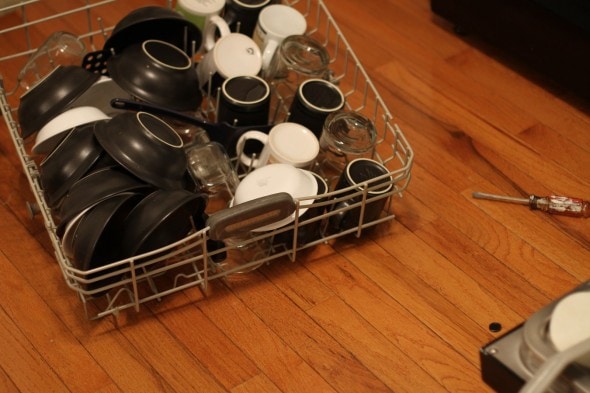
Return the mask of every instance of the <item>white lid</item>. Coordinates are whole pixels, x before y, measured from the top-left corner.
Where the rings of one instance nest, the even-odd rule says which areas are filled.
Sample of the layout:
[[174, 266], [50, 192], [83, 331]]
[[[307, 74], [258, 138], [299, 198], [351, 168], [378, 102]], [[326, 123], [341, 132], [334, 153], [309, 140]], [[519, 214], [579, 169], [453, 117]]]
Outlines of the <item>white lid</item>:
[[[590, 291], [574, 292], [560, 300], [553, 310], [549, 324], [549, 336], [556, 349], [560, 352], [580, 343], [586, 339], [590, 338]], [[581, 360], [583, 364], [590, 366], [590, 355]]]
[[259, 73], [262, 65], [261, 52], [255, 42], [249, 37], [243, 34], [237, 33], [232, 33], [219, 39], [214, 48], [214, 59], [218, 70], [222, 77], [229, 78], [236, 76], [245, 75], [253, 76]]
[[258, 20], [263, 30], [270, 34], [285, 37], [289, 35], [303, 34], [307, 27], [307, 23], [305, 17], [297, 10], [290, 6], [282, 4], [273, 4], [262, 9]]
[[192, 14], [198, 15], [205, 16], [212, 14], [217, 13], [225, 6], [225, 0], [178, 0], [177, 5]]
[[271, 154], [275, 155], [281, 162], [285, 162], [297, 167], [304, 167], [312, 163], [319, 153], [319, 142], [316, 136], [307, 128], [299, 124], [290, 122], [277, 124], [269, 134], [269, 143], [271, 150]]
[[[270, 195], [281, 192], [287, 192], [295, 199], [317, 195], [318, 186], [315, 177], [308, 172], [294, 167], [288, 164], [269, 164], [253, 171], [243, 178], [236, 190], [234, 200], [235, 204], [243, 203], [260, 197]], [[253, 232], [269, 231], [289, 224], [294, 221], [296, 212], [294, 214], [282, 220], [276, 222], [256, 229]], [[314, 199], [309, 199], [301, 202], [302, 206], [312, 204]], [[298, 214], [301, 216], [308, 208], [300, 208]]]
[[233, 0], [234, 3], [237, 4], [241, 7], [245, 8], [256, 9], [264, 6], [270, 2], [272, 0], [258, 0], [258, 2], [251, 3], [246, 2], [243, 0]]

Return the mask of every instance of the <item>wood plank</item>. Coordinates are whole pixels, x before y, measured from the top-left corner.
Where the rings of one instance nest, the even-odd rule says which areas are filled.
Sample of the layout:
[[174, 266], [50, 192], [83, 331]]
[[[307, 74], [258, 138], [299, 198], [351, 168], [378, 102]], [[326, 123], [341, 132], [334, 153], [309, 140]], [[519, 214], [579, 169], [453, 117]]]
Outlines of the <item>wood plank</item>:
[[[67, 386], [62, 382], [60, 378], [35, 347], [34, 343], [31, 343], [2, 307], [0, 310], [0, 335], [3, 345], [2, 355], [0, 357], [0, 365], [3, 384], [7, 391], [40, 391], [47, 390], [60, 391], [67, 390]], [[6, 263], [6, 257], [2, 254], [0, 254], [0, 263]]]
[[[477, 281], [479, 285], [500, 301], [508, 305], [524, 319], [531, 315], [537, 310], [550, 302], [550, 297], [535, 288], [522, 276], [514, 273], [514, 271], [500, 261], [481, 249], [476, 243], [442, 220], [437, 220], [430, 225], [426, 226], [415, 232], [421, 240], [431, 247], [435, 247], [447, 260], [452, 261], [455, 266], [467, 275]], [[518, 287], [518, 291], [513, 290]]]
[[183, 343], [179, 342], [159, 320], [150, 313], [140, 313], [135, 316], [138, 318], [137, 323], [131, 324], [121, 327], [121, 331], [140, 353], [142, 358], [149, 363], [153, 371], [159, 375], [163, 383], [170, 386], [174, 391], [197, 391], [202, 390], [210, 392], [221, 392], [226, 391], [202, 365], [200, 361], [189, 352]]
[[146, 359], [143, 355], [124, 335], [117, 331], [112, 329], [105, 329], [101, 333], [95, 329], [88, 332], [81, 343], [92, 355], [113, 380], [118, 388], [123, 392], [130, 392], [134, 391], [143, 392], [154, 391], [171, 392], [175, 391], [170, 384]]
[[[4, 311], [14, 322], [64, 383], [69, 389], [78, 390], [96, 390], [112, 383], [111, 379], [85, 349], [79, 345], [78, 341], [56, 316], [50, 308], [18, 272], [12, 265], [4, 252], [0, 262], [0, 268], [3, 273], [3, 284], [0, 288], [0, 294], [3, 299], [2, 306]], [[84, 363], [87, 371], [84, 379], [79, 378], [79, 363]], [[39, 329], [39, 320], [44, 321], [43, 328]], [[34, 314], [28, 311], [34, 309]], [[77, 358], [77, 363], [71, 360]]]
[[[416, 365], [413, 361], [382, 334], [337, 297], [332, 297], [312, 308], [309, 312], [319, 324], [378, 376], [391, 390], [412, 392], [419, 391], [439, 391], [444, 388], [435, 381], [433, 377]], [[416, 376], [411, 380], [402, 380], [396, 375], [392, 374], [390, 370], [396, 370], [396, 374]], [[373, 391], [368, 386], [366, 391]]]
[[[501, 206], [491, 206], [494, 204], [479, 204], [479, 207], [486, 211], [493, 209], [498, 220], [502, 221], [506, 228], [518, 234], [528, 243], [549, 259], [553, 260], [555, 264], [561, 267], [579, 280], [583, 280], [588, 277], [589, 270], [590, 268], [582, 263], [590, 256], [590, 249], [587, 241], [581, 241], [565, 232], [548, 217], [546, 213], [540, 212], [531, 212], [526, 209], [519, 209], [513, 210], [501, 209]], [[533, 214], [533, 217], [525, 217], [529, 220], [528, 227], [523, 227], [523, 217]]]
[[[380, 288], [379, 283], [373, 280], [369, 269], [360, 269], [342, 257], [336, 256], [325, 260], [312, 263], [304, 262], [305, 266], [332, 288], [344, 302], [374, 328], [388, 339], [398, 349], [391, 352], [402, 351], [399, 360], [409, 356], [423, 369], [449, 391], [456, 391], [476, 385], [479, 377], [477, 373], [472, 371], [469, 361], [450, 346], [437, 338], [444, 329], [439, 328], [444, 324], [428, 326], [419, 316], [419, 300], [402, 297], [403, 288], [389, 290]], [[329, 320], [330, 328], [336, 330], [340, 324], [346, 325], [345, 318], [338, 315], [329, 315], [341, 322], [334, 324]], [[357, 329], [348, 329], [347, 333], [361, 341], [370, 339], [359, 334]], [[317, 315], [316, 318], [323, 320], [329, 317]], [[375, 347], [370, 345], [366, 348], [380, 348], [380, 346]]]
[[470, 47], [446, 59], [451, 65], [465, 74], [477, 79], [487, 91], [497, 91], [524, 111], [528, 112], [542, 123], [555, 130], [565, 137], [577, 143], [587, 151], [590, 149], [590, 136], [586, 131], [590, 125], [588, 116], [582, 109], [572, 105], [562, 97], [553, 94], [514, 70], [507, 67], [496, 59], [490, 57], [473, 47]]
[[[303, 310], [307, 310], [335, 295], [323, 282], [314, 277], [311, 272], [298, 263], [293, 263], [290, 261], [281, 260], [277, 263], [273, 263], [261, 269], [261, 273], [279, 289], [298, 307]], [[327, 255], [320, 258], [322, 259], [330, 257]]]
[[216, 285], [215, 293], [207, 302], [197, 303], [198, 308], [210, 319], [248, 355], [262, 372], [283, 392], [308, 392], [313, 390], [331, 392], [336, 391], [321, 376], [290, 347], [285, 343], [281, 336], [269, 329], [263, 321], [238, 298], [220, 285]]
[[558, 131], [542, 124], [537, 124], [519, 133], [518, 136], [524, 142], [532, 146], [548, 160], [554, 161], [557, 165], [564, 166], [574, 173], [584, 173], [586, 168], [590, 167], [590, 147], [586, 148], [580, 144], [580, 140], [570, 140]]
[[[225, 389], [230, 390], [257, 376], [260, 372], [252, 360], [221, 330], [194, 305], [195, 299], [199, 299], [198, 287], [188, 290], [193, 294], [192, 299], [187, 295], [179, 294], [156, 304], [151, 304], [150, 308], [157, 318], [169, 331], [176, 340], [184, 345], [187, 349], [202, 365]], [[207, 301], [205, 299], [195, 301]]]
[[[388, 82], [379, 82], [377, 87], [384, 97], [397, 112], [404, 116], [397, 116], [397, 122], [411, 141], [412, 147], [416, 154], [416, 161], [439, 179], [447, 179], [450, 186], [457, 186], [457, 190], [462, 190], [462, 186], [476, 182], [478, 178], [483, 178], [509, 195], [519, 195], [525, 189], [537, 190], [541, 191], [545, 189], [538, 179], [533, 177], [522, 167], [517, 166], [500, 156], [502, 150], [490, 149], [485, 147], [453, 124], [444, 122], [430, 114], [425, 106], [417, 104], [410, 94], [400, 93], [402, 90]], [[423, 204], [417, 211], [421, 216], [424, 209], [436, 210], [440, 209], [441, 203], [430, 205]]]
[[421, 78], [403, 64], [396, 61], [391, 61], [378, 69], [378, 73], [392, 84], [392, 86], [411, 85], [411, 93], [414, 106], [430, 108], [432, 114], [440, 123], [452, 125], [455, 130], [459, 130], [481, 144], [493, 149], [519, 166], [529, 168], [529, 173], [533, 175], [538, 179], [560, 179], [560, 189], [566, 189], [569, 193], [583, 194], [588, 186], [588, 174], [574, 173], [565, 168], [547, 165], [540, 154], [531, 147], [516, 139], [511, 135], [501, 132], [496, 128], [458, 103], [448, 99], [442, 92], [425, 83]]
[[409, 193], [405, 193], [399, 198], [392, 199], [392, 209], [396, 217], [396, 221], [387, 223], [377, 227], [375, 231], [386, 235], [390, 233], [389, 230], [392, 226], [400, 224], [413, 231], [416, 230], [434, 220], [438, 217], [437, 213], [429, 206], [426, 205]]
[[437, 336], [446, 341], [453, 344], [458, 352], [474, 364], [478, 363], [477, 354], [472, 350], [483, 341], [489, 321], [483, 323], [477, 323], [470, 315], [463, 312], [440, 292], [437, 287], [433, 287], [424, 282], [418, 275], [375, 243], [371, 242], [359, 250], [359, 247], [349, 247], [344, 250], [340, 250], [341, 254], [379, 286], [386, 293], [399, 303], [426, 326], [436, 332]]
[[0, 365], [0, 387], [1, 391], [9, 393], [14, 393], [19, 392], [19, 390], [10, 377], [2, 368]]
[[0, 389], [4, 392], [11, 393], [15, 393], [20, 391], [3, 369], [0, 366]]
[[233, 393], [279, 393], [280, 391], [265, 375], [260, 374], [237, 386], [230, 391]]
[[381, 380], [375, 376], [372, 372], [355, 357], [322, 329], [314, 321], [267, 280], [257, 275], [253, 275], [247, 282], [240, 281], [230, 282], [232, 290], [239, 299], [249, 308], [260, 317], [263, 322], [288, 345], [308, 364], [316, 370], [337, 392], [348, 392], [368, 391], [375, 392], [388, 390]]
[[[349, 235], [298, 254], [296, 262], [278, 260], [237, 281], [214, 281], [205, 295], [197, 287], [142, 305], [139, 313], [128, 309], [116, 318], [87, 321], [77, 294], [66, 286], [41, 221], [28, 219], [25, 202], [33, 197], [6, 129], [0, 125], [0, 271], [4, 279], [0, 288], [0, 338], [5, 344], [0, 354], [0, 391], [165, 391], [297, 392], [384, 391], [492, 391], [480, 377], [479, 348], [589, 277], [590, 239], [587, 220], [551, 216], [525, 207], [472, 199], [472, 190], [518, 195], [559, 193], [589, 198], [590, 176], [585, 169], [590, 162], [590, 105], [565, 94], [526, 69], [504, 61], [499, 51], [453, 33], [451, 24], [431, 14], [429, 0], [373, 0], [361, 5], [353, 0], [326, 0], [328, 7], [416, 153], [409, 188], [392, 202], [395, 219], [363, 233], [360, 239]], [[112, 25], [125, 13], [145, 2], [131, 0], [103, 6], [104, 25]], [[50, 22], [33, 29], [32, 38], [37, 45], [55, 28], [87, 30], [85, 14], [78, 22], [56, 26]], [[84, 0], [37, 2], [31, 10], [31, 17], [48, 11], [84, 4]], [[27, 45], [14, 33], [0, 45], [0, 55]], [[0, 64], [4, 78], [16, 75], [24, 58]], [[19, 20], [19, 13], [0, 17], [0, 29]], [[501, 322], [503, 331], [489, 332], [489, 322]], [[93, 11], [92, 28], [99, 28]]]
[[[525, 168], [516, 166], [505, 158], [500, 156], [496, 150], [485, 147], [475, 143], [477, 149], [481, 154], [498, 173], [509, 173], [510, 177], [506, 176], [507, 181], [514, 183], [509, 187], [498, 187], [496, 181], [493, 188], [487, 181], [477, 187], [474, 191], [486, 191], [499, 194], [517, 196], [528, 198], [532, 194], [543, 196], [552, 194], [571, 195], [566, 188], [560, 186], [561, 178], [554, 178], [551, 185], [542, 185], [540, 179], [533, 176]], [[534, 215], [537, 217], [543, 217], [547, 222], [551, 222], [553, 226], [557, 226], [566, 234], [582, 243], [590, 243], [590, 233], [587, 231], [586, 220], [560, 216], [542, 213]], [[498, 207], [514, 208], [504, 205]], [[523, 210], [521, 205], [521, 209], [516, 210]]]
[[[112, 322], [106, 319], [98, 323], [84, 320], [80, 302], [65, 285], [57, 266], [43, 251], [38, 244], [30, 241], [24, 244], [16, 240], [25, 236], [21, 230], [12, 229], [9, 236], [3, 236], [0, 240], [0, 246], [12, 260], [28, 260], [28, 264], [18, 266], [23, 275], [30, 280], [28, 288], [37, 288], [54, 311], [42, 313], [43, 309], [41, 305], [34, 306], [39, 309], [34, 316], [16, 308], [20, 323], [34, 334], [44, 337], [49, 333], [56, 342], [46, 349], [49, 344], [39, 343], [40, 348], [48, 352], [45, 356], [59, 364], [56, 369], [66, 368], [68, 373], [64, 379], [69, 382], [69, 378], [85, 386], [94, 382], [92, 378], [79, 379], [78, 362], [62, 360], [71, 356], [89, 363], [86, 367], [90, 375], [96, 374], [97, 370], [92, 370], [91, 364], [98, 370], [108, 370], [110, 378], [116, 378], [116, 385], [133, 390], [172, 390], [171, 384], [166, 379], [178, 371], [175, 364], [183, 365], [182, 360], [186, 360], [186, 369], [193, 373], [191, 381], [184, 381], [188, 387], [196, 383], [211, 387], [213, 392], [217, 387], [208, 374], [201, 369], [195, 360], [179, 349], [166, 364], [167, 346], [178, 349], [178, 343], [151, 338], [155, 331], [164, 332], [158, 323], [150, 330], [135, 330], [131, 328], [118, 332], [113, 330]], [[0, 208], [0, 227], [6, 226], [17, 228], [14, 219], [6, 214], [5, 209]], [[51, 332], [50, 327], [57, 324], [53, 312], [59, 314], [61, 322], [68, 325], [53, 327], [60, 332]], [[47, 329], [36, 331], [39, 318], [47, 319]], [[140, 316], [129, 315], [130, 321], [152, 316], [144, 312]], [[21, 302], [29, 305], [34, 304], [30, 298], [19, 297]], [[68, 348], [61, 350], [55, 345], [60, 343]], [[183, 383], [183, 378], [175, 377], [175, 383]], [[4, 285], [0, 290], [9, 291], [9, 287]], [[128, 378], [130, 372], [138, 378]], [[177, 390], [183, 385], [176, 385]], [[5, 266], [2, 271], [11, 267]], [[137, 345], [138, 342], [146, 345]]]
[[[357, 53], [363, 65], [369, 70], [389, 60], [396, 52], [400, 55], [404, 55], [400, 42], [418, 41], [431, 50], [432, 57], [450, 57], [468, 48], [464, 41], [449, 39], [453, 36], [447, 31], [437, 31], [425, 23], [425, 14], [421, 12], [417, 13], [400, 4], [396, 1], [384, 0], [374, 0], [365, 4], [361, 7], [354, 6], [352, 13], [350, 8], [344, 7], [336, 0], [326, 0], [325, 2], [351, 46]], [[360, 20], [372, 22], [363, 23], [362, 28], [358, 29]], [[375, 17], [379, 15], [387, 15], [387, 18]], [[404, 54], [411, 57], [411, 52]]]
[[[570, 251], [578, 253], [582, 259], [585, 251], [579, 248], [575, 239], [570, 238], [562, 233], [554, 241], [547, 238], [541, 239], [541, 235], [533, 233], [526, 228], [522, 228], [523, 219], [538, 221], [535, 225], [542, 221], [544, 230], [555, 231], [542, 215], [535, 217], [529, 217], [531, 212], [521, 206], [507, 206], [494, 203], [484, 203], [473, 201], [470, 195], [472, 190], [467, 191], [465, 195], [457, 195], [417, 166], [413, 172], [417, 178], [428, 179], [429, 186], [423, 187], [426, 183], [420, 182], [415, 183], [412, 192], [419, 194], [422, 201], [427, 204], [434, 204], [441, 200], [445, 200], [445, 208], [440, 210], [441, 216], [472, 239], [478, 239], [478, 244], [509, 263], [523, 264], [523, 254], [528, 258], [525, 269], [536, 269], [543, 265], [548, 269], [537, 271], [533, 279], [545, 279], [543, 288], [553, 291], [558, 287], [562, 291], [587, 275], [585, 266], [572, 266]], [[513, 228], [509, 229], [507, 223], [502, 220], [494, 222], [488, 215], [469, 206], [470, 202], [479, 204], [477, 208], [494, 209], [494, 214], [503, 214], [507, 221], [513, 221]], [[557, 250], [553, 248], [557, 242], [569, 243], [571, 249]], [[547, 256], [561, 252], [562, 258], [555, 262]], [[537, 239], [534, 244], [529, 244], [531, 235]]]
[[[393, 19], [386, 22], [388, 26], [378, 29], [373, 27], [367, 30], [363, 39], [367, 42], [379, 42], [388, 43], [375, 53], [381, 60], [381, 65], [376, 67], [373, 71], [377, 70], [388, 62], [398, 61], [408, 65], [417, 76], [435, 90], [443, 92], [448, 100], [456, 100], [459, 104], [467, 109], [478, 108], [474, 114], [491, 122], [495, 126], [509, 132], [516, 133], [535, 124], [534, 117], [530, 116], [517, 108], [500, 94], [491, 94], [467, 74], [448, 64], [445, 59], [465, 50], [465, 43], [453, 34], [433, 24], [417, 23], [418, 18], [424, 18], [424, 14], [415, 15], [409, 12], [404, 7], [396, 6], [394, 2], [390, 7], [395, 7], [392, 11]], [[351, 16], [338, 15], [342, 17], [343, 23], [357, 23], [349, 20]], [[454, 47], [453, 51], [438, 52], [449, 46]], [[362, 46], [361, 42], [354, 42], [353, 47]], [[385, 31], [387, 39], [382, 39]], [[369, 70], [373, 64], [369, 62]]]

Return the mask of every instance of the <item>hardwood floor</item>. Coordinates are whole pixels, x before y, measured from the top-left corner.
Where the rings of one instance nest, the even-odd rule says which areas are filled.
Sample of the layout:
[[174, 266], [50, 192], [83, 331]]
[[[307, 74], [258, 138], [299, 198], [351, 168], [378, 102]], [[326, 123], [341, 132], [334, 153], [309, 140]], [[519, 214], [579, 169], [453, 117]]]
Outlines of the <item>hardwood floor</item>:
[[[262, 267], [243, 280], [213, 282], [206, 298], [197, 287], [143, 305], [138, 313], [128, 309], [115, 318], [86, 321], [80, 299], [66, 286], [40, 218], [29, 219], [25, 203], [33, 197], [4, 123], [0, 140], [0, 392], [158, 392], [383, 392], [482, 392], [491, 390], [480, 377], [479, 348], [526, 320], [531, 314], [590, 278], [590, 220], [552, 216], [520, 206], [472, 199], [473, 190], [516, 196], [562, 194], [590, 199], [590, 106], [472, 37], [457, 36], [449, 23], [432, 15], [428, 0], [324, 0], [415, 152], [412, 180], [401, 198], [394, 198], [395, 219], [358, 238], [348, 237], [300, 254], [296, 262], [280, 261]], [[489, 323], [500, 322], [501, 332], [490, 332]], [[7, 47], [14, 38], [0, 37], [1, 46]], [[10, 16], [0, 17], [0, 28], [9, 20]], [[141, 1], [128, 1], [129, 10]], [[0, 68], [3, 75], [15, 70]]]

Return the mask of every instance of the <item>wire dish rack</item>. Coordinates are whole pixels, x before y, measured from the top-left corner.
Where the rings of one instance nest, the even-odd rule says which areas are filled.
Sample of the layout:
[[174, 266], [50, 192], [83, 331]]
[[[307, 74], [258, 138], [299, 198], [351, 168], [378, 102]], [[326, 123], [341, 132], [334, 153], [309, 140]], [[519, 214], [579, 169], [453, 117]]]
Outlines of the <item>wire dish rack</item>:
[[[142, 304], [197, 285], [206, 293], [209, 282], [216, 279], [232, 277], [278, 258], [287, 258], [293, 262], [301, 250], [347, 235], [361, 236], [366, 229], [394, 218], [391, 206], [393, 198], [401, 195], [408, 185], [414, 154], [406, 138], [398, 126], [322, 0], [305, 0], [282, 2], [297, 9], [305, 15], [308, 25], [307, 34], [324, 44], [330, 55], [331, 80], [338, 85], [345, 96], [347, 109], [360, 112], [372, 120], [378, 132], [377, 144], [372, 158], [385, 166], [389, 172], [387, 180], [392, 186], [387, 192], [379, 196], [388, 200], [379, 218], [369, 222], [363, 222], [364, 207], [370, 190], [383, 186], [383, 177], [361, 184], [363, 187], [329, 192], [321, 201], [312, 196], [296, 200], [295, 220], [291, 225], [266, 233], [253, 233], [238, 243], [229, 241], [220, 247], [210, 247], [213, 232], [211, 227], [195, 230], [183, 239], [160, 249], [87, 271], [78, 270], [65, 255], [56, 232], [56, 225], [40, 184], [37, 157], [30, 153], [32, 142], [21, 138], [16, 114], [20, 93], [17, 78], [18, 72], [35, 50], [52, 31], [46, 26], [58, 26], [84, 40], [90, 50], [100, 49], [117, 21], [131, 10], [124, 0], [89, 0], [44, 2], [28, 0], [0, 9], [3, 20], [16, 21], [0, 30], [0, 39], [5, 43], [13, 43], [0, 51], [0, 103], [3, 116], [35, 198], [35, 202], [43, 219], [59, 265], [66, 283], [80, 297], [87, 318], [92, 319], [113, 315], [130, 308], [138, 310]], [[322, 232], [318, 239], [302, 244], [296, 234], [306, 226], [326, 222], [333, 215], [343, 213], [337, 209], [307, 220], [299, 216], [299, 207], [304, 201], [315, 200], [308, 208], [322, 208], [353, 197], [358, 198], [359, 202], [340, 210], [360, 208], [360, 218], [358, 226], [336, 233]], [[232, 264], [232, 258], [261, 243], [272, 245], [243, 264]], [[273, 240], [289, 230], [295, 233], [290, 242], [277, 245]], [[204, 100], [202, 110], [206, 113], [214, 111], [215, 102]], [[165, 5], [172, 8], [172, 2], [146, 2], [145, 5]]]

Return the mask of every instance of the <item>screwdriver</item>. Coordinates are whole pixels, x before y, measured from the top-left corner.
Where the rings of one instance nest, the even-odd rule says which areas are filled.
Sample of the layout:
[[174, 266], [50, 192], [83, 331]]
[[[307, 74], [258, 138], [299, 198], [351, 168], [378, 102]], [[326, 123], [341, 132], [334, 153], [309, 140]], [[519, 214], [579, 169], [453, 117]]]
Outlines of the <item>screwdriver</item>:
[[524, 205], [528, 205], [533, 210], [538, 210], [549, 213], [574, 217], [581, 217], [586, 218], [590, 216], [590, 202], [581, 199], [564, 196], [560, 196], [554, 195], [542, 197], [531, 194], [528, 198], [522, 198], [509, 196], [505, 196], [480, 192], [473, 192], [472, 197], [479, 199], [483, 199], [513, 203]]

